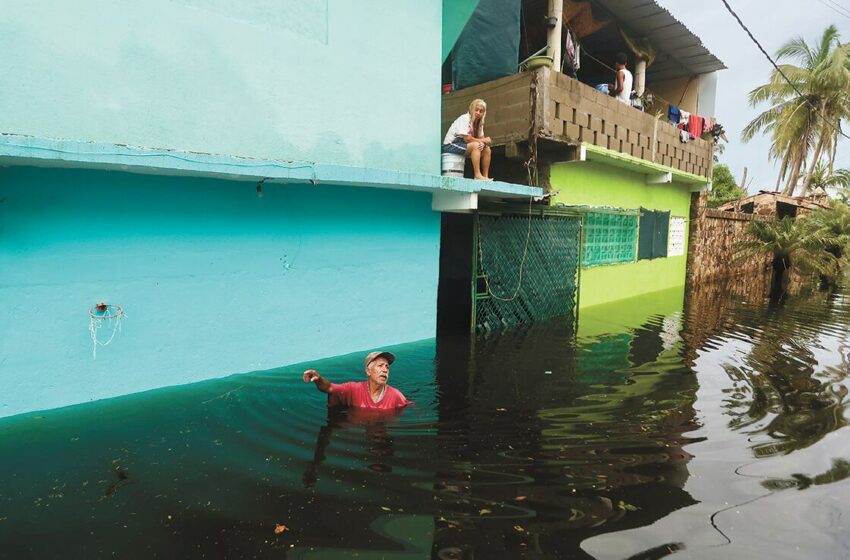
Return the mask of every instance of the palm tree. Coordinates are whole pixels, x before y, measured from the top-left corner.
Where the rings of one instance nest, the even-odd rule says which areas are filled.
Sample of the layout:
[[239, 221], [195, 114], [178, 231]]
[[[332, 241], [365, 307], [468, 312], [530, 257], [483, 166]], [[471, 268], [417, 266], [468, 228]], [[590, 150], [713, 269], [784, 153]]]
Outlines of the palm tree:
[[783, 64], [779, 66], [791, 83], [789, 84], [777, 70], [772, 71], [769, 82], [750, 91], [749, 102], [754, 107], [766, 102], [772, 105], [748, 124], [741, 135], [747, 142], [760, 132], [770, 134], [772, 142], [770, 157], [781, 161], [777, 187], [787, 177], [784, 194], [792, 194], [805, 161], [810, 161], [810, 168], [804, 179], [804, 191], [807, 187], [816, 165], [822, 154], [829, 154], [829, 166], [832, 167], [842, 120], [850, 118], [850, 44], [841, 44], [836, 26], [830, 25], [824, 31], [818, 43], [812, 48], [800, 36], [786, 43], [776, 52], [777, 60], [794, 59], [801, 65]]
[[799, 228], [803, 230], [805, 235], [817, 236], [824, 250], [839, 260], [845, 256], [850, 245], [850, 207], [844, 204], [836, 204], [830, 208], [813, 212], [800, 221]]
[[829, 166], [822, 160], [817, 162], [808, 179], [808, 191], [804, 191], [804, 193], [813, 191], [819, 187], [825, 190], [832, 188], [838, 190], [850, 188], [850, 169], [843, 168], [830, 170]]
[[827, 246], [840, 243], [829, 230], [805, 217], [795, 220], [789, 217], [785, 217], [780, 220], [760, 221], [752, 221], [748, 229], [749, 238], [739, 241], [736, 245], [735, 262], [741, 262], [755, 257], [767, 255], [771, 257], [774, 275], [772, 297], [780, 294], [788, 273], [792, 266], [804, 274], [818, 273], [824, 279], [835, 279], [838, 271], [838, 258], [826, 250]]

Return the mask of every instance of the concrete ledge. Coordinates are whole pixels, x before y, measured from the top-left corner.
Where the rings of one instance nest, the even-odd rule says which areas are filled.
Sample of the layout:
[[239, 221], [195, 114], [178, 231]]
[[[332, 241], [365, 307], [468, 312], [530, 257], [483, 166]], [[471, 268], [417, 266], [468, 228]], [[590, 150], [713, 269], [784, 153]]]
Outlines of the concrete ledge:
[[544, 195], [542, 188], [495, 181], [489, 182], [404, 171], [348, 166], [314, 162], [256, 159], [235, 156], [129, 146], [116, 144], [42, 138], [14, 134], [0, 133], [0, 166], [22, 166], [87, 168], [175, 176], [206, 177], [240, 181], [290, 183], [321, 185], [325, 184], [429, 192], [452, 192], [474, 194], [491, 198], [521, 198]]
[[690, 185], [693, 192], [705, 190], [711, 182], [709, 178], [682, 171], [678, 169], [652, 162], [588, 143], [582, 143], [579, 152], [581, 161], [601, 161], [614, 166], [645, 174], [648, 184], [679, 183]]

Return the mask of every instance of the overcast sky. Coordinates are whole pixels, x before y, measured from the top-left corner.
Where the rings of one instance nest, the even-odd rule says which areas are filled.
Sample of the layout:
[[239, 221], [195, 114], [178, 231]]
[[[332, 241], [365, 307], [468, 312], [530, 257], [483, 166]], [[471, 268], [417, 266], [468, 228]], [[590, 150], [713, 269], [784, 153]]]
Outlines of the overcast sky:
[[[766, 136], [758, 136], [745, 145], [740, 138], [742, 128], [760, 112], [750, 107], [747, 98], [749, 91], [768, 81], [772, 67], [719, 0], [656, 0], [700, 38], [706, 47], [729, 68], [719, 72], [716, 116], [726, 129], [730, 141], [719, 161], [728, 165], [739, 182], [744, 166], [749, 167], [749, 177], [754, 179], [749, 188], [751, 193], [761, 189], [774, 189], [778, 167], [767, 156], [770, 144]], [[850, 42], [850, 0], [727, 0], [753, 34], [772, 56], [783, 43], [796, 36], [802, 36], [810, 46], [817, 40], [828, 25], [835, 24], [839, 30], [842, 42]], [[850, 167], [850, 140], [840, 142], [836, 162], [836, 167]]]

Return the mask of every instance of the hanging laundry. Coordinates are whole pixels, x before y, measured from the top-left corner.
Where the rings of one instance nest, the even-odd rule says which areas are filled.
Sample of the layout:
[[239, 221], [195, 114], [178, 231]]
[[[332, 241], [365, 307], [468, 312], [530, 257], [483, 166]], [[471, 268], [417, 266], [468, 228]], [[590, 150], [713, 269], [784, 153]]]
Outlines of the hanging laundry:
[[574, 73], [580, 69], [580, 45], [576, 36], [571, 30], [568, 30], [565, 36], [564, 63], [569, 65]]
[[690, 134], [688, 130], [680, 130], [680, 138], [681, 142], [685, 143], [689, 142], [690, 138]]
[[693, 138], [700, 138], [704, 132], [705, 124], [705, 118], [695, 114], [691, 114], [689, 121], [688, 130]]
[[683, 127], [687, 129], [687, 128], [689, 124], [689, 120], [691, 115], [688, 111], [680, 110], [680, 115], [679, 124], [685, 126]]
[[668, 121], [675, 124], [678, 124], [680, 120], [680, 111], [678, 107], [671, 104], [668, 109]]

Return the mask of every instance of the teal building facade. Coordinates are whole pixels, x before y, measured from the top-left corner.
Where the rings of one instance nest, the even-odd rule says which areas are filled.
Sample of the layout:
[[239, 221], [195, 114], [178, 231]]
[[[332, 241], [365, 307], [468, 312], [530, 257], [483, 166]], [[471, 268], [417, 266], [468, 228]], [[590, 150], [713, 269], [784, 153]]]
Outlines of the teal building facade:
[[[87, 0], [78, 3], [25, 3], [0, 13], [0, 71], [16, 83], [0, 92], [0, 412], [2, 417], [434, 337], [442, 211], [472, 211], [480, 197], [526, 197], [542, 193], [541, 189], [439, 177], [441, 62], [477, 2], [386, 0], [364, 3], [333, 0], [246, 3], [163, 0], [134, 4]], [[123, 311], [120, 326], [102, 318], [99, 302]]]

